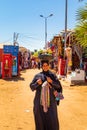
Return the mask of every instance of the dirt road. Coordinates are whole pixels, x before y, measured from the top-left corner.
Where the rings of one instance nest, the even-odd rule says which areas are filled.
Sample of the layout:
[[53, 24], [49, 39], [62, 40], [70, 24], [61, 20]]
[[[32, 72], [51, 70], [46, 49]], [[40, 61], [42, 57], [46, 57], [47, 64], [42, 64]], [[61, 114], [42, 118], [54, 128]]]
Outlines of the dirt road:
[[[18, 78], [14, 78], [10, 80], [6, 80], [0, 79], [0, 130], [35, 130], [33, 114], [33, 101], [34, 95], [35, 93], [30, 90], [29, 85], [33, 77], [39, 70], [25, 70], [21, 72], [21, 76]], [[58, 107], [58, 111], [60, 124], [60, 130], [87, 130], [87, 86], [76, 86], [70, 87], [67, 85], [63, 85], [64, 101], [63, 99]]]

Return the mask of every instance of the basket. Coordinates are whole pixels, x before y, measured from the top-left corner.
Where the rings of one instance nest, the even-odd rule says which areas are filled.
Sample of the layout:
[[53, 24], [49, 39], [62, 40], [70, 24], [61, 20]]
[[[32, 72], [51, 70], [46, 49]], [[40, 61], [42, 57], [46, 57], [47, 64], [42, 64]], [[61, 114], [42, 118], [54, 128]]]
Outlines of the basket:
[[49, 54], [40, 54], [39, 57], [40, 60], [48, 60], [49, 61], [53, 59], [53, 56]]

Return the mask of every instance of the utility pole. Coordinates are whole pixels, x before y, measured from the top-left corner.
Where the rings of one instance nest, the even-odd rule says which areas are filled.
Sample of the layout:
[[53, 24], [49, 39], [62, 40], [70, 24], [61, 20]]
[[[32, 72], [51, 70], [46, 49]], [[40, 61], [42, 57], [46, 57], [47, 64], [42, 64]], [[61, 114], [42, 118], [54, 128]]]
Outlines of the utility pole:
[[18, 46], [18, 42], [17, 41], [19, 33], [15, 33], [14, 31], [13, 38], [13, 43], [14, 47], [17, 43]]
[[66, 46], [67, 36], [67, 5], [68, 7], [67, 3], [68, 5], [68, 0], [65, 0], [65, 35], [64, 42], [65, 40], [64, 45], [64, 59], [65, 57]]
[[46, 17], [42, 15], [39, 16], [43, 18], [45, 19], [45, 47], [47, 44], [47, 20], [48, 18], [53, 16], [53, 14], [51, 14]]

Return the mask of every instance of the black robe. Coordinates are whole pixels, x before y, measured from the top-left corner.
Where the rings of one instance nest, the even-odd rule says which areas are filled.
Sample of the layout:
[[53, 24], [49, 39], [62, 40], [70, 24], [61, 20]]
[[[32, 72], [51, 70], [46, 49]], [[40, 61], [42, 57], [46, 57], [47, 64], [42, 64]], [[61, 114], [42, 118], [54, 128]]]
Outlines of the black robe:
[[46, 76], [50, 77], [53, 81], [51, 85], [52, 85], [53, 88], [59, 91], [62, 91], [62, 87], [56, 75], [54, 74], [50, 71], [45, 72], [43, 71], [36, 75], [35, 76], [31, 83], [30, 82], [30, 87], [32, 90], [32, 91], [36, 90], [36, 92], [34, 100], [34, 106], [33, 110], [34, 114], [35, 124], [36, 129], [34, 130], [59, 130], [59, 123], [57, 109], [57, 103], [54, 96], [53, 91], [52, 87], [51, 89], [50, 87], [50, 107], [49, 107], [47, 112], [45, 113], [43, 110], [43, 108], [41, 104], [40, 103], [41, 87], [42, 86], [37, 84], [39, 83], [35, 82], [40, 78], [41, 78], [43, 82], [46, 81]]

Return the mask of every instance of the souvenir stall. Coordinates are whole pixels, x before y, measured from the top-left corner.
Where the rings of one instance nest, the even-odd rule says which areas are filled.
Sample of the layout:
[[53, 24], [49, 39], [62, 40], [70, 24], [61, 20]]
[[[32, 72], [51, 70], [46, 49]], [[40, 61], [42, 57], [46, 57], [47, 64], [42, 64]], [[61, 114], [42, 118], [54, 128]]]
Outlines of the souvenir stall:
[[0, 77], [2, 77], [2, 61], [3, 49], [0, 48]]
[[3, 48], [4, 54], [11, 54], [12, 56], [12, 60], [11, 58], [12, 62], [12, 76], [17, 76], [19, 72], [19, 66], [18, 62], [19, 64], [18, 59], [19, 61], [18, 56], [19, 50], [19, 46], [9, 45], [4, 45]]
[[2, 76], [3, 80], [5, 78], [11, 78], [12, 76], [12, 55], [10, 54], [3, 54], [2, 61]]

